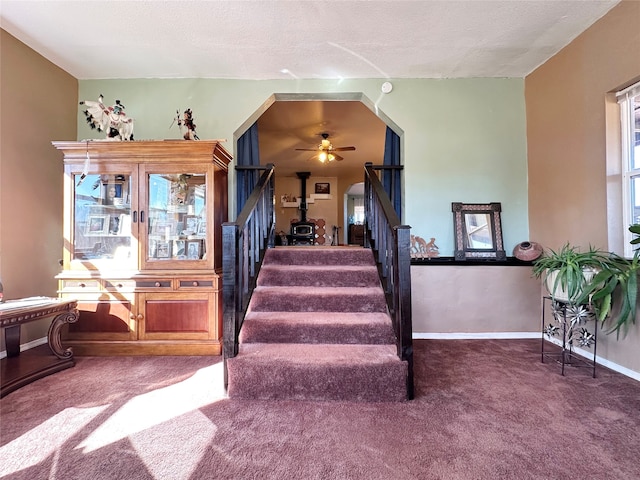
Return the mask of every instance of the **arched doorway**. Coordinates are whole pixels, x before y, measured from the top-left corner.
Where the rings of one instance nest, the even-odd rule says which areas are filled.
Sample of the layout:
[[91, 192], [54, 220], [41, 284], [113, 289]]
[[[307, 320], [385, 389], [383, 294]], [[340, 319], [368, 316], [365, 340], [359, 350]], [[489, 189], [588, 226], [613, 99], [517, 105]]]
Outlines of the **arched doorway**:
[[364, 217], [364, 181], [350, 185], [347, 189], [344, 196], [344, 217], [345, 215], [344, 230], [345, 233], [344, 238], [346, 243], [352, 245], [364, 245], [363, 231]]
[[[274, 94], [234, 133], [234, 142], [258, 151], [258, 162], [254, 159], [250, 163], [240, 155], [242, 148], [236, 147], [238, 165], [273, 163], [276, 167], [276, 231], [286, 230], [293, 216], [298, 214], [289, 201], [285, 207], [280, 199], [291, 198], [294, 202], [300, 191], [296, 172], [303, 171], [310, 172], [308, 192], [314, 193], [317, 184], [330, 186], [330, 194], [309, 207], [327, 221], [327, 231], [331, 232], [333, 226], [339, 226], [341, 244], [347, 241], [347, 226], [344, 208], [344, 195], [349, 186], [364, 181], [364, 163], [383, 164], [388, 131], [397, 137], [397, 144], [401, 143], [402, 131], [371, 102], [362, 93], [333, 93], [329, 94]], [[301, 149], [313, 150], [321, 143], [323, 133], [329, 135], [329, 139], [335, 147], [354, 146], [356, 150], [341, 152], [342, 161], [320, 163], [315, 152]], [[255, 136], [250, 144], [246, 142], [250, 128]], [[239, 197], [238, 205], [244, 201]]]

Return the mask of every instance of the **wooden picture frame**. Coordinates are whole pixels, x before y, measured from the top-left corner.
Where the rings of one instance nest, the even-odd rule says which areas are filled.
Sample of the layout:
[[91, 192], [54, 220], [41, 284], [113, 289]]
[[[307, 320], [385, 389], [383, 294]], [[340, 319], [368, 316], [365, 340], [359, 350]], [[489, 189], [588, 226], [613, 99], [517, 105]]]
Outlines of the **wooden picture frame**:
[[482, 204], [466, 204], [459, 202], [452, 202], [452, 208], [454, 219], [455, 248], [454, 255], [455, 260], [478, 259], [506, 260], [506, 255], [503, 245], [503, 239], [501, 223], [501, 204], [497, 202]]
[[186, 252], [187, 259], [192, 260], [199, 260], [202, 255], [202, 244], [201, 240], [187, 240], [185, 248]]
[[113, 181], [109, 182], [103, 182], [103, 198], [104, 204], [109, 205], [122, 205], [124, 202], [124, 182], [120, 181]]
[[170, 259], [172, 256], [172, 249], [173, 241], [156, 241], [156, 253], [155, 258], [160, 259]]
[[330, 194], [330, 183], [315, 183], [315, 194]]
[[110, 215], [99, 214], [101, 215], [89, 215], [87, 218], [87, 223], [86, 228], [85, 235], [90, 236], [105, 236], [109, 234], [110, 222]]
[[196, 234], [200, 220], [200, 217], [196, 215], [185, 215], [184, 218], [183, 232], [188, 235]]
[[109, 234], [112, 235], [119, 235], [121, 230], [121, 228], [120, 223], [122, 215], [111, 215], [109, 219]]
[[175, 221], [168, 220], [162, 221], [158, 221], [153, 219], [151, 230], [151, 234], [165, 238], [171, 237], [176, 235], [177, 225]]
[[177, 258], [182, 259], [186, 258], [186, 240], [183, 239], [173, 240], [174, 245], [173, 246], [173, 255]]

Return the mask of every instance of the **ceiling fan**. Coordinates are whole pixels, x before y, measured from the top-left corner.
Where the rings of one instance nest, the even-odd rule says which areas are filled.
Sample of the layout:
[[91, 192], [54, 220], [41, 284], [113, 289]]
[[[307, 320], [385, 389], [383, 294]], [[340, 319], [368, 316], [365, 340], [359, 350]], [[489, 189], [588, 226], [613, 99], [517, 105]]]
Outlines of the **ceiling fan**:
[[295, 150], [306, 151], [318, 151], [318, 159], [321, 163], [330, 162], [334, 160], [338, 161], [342, 161], [343, 157], [334, 152], [343, 151], [352, 151], [356, 150], [356, 146], [334, 147], [328, 139], [329, 135], [328, 133], [321, 133], [322, 140], [318, 147], [313, 149], [298, 148]]

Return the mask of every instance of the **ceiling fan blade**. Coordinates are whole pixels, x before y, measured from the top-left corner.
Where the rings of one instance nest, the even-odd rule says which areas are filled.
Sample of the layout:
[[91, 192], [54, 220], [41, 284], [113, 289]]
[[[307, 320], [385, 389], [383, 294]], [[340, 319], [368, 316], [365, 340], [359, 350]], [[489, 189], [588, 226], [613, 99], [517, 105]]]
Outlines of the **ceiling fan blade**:
[[337, 147], [332, 149], [332, 151], [352, 151], [356, 150], [356, 147], [354, 146], [348, 146], [344, 147]]
[[334, 153], [333, 154], [334, 156], [336, 161], [342, 161], [344, 158]]
[[319, 149], [315, 148], [311, 149], [303, 148], [297, 148], [294, 150], [301, 151], [316, 151]]

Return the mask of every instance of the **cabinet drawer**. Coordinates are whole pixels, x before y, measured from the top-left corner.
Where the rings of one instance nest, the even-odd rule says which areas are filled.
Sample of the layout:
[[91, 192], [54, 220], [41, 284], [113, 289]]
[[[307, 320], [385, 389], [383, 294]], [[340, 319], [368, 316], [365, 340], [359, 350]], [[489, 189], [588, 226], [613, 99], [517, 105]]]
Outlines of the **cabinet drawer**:
[[131, 279], [110, 279], [105, 281], [105, 288], [110, 291], [116, 290], [120, 290], [133, 291], [136, 286], [136, 281]]
[[172, 279], [152, 279], [150, 280], [136, 280], [136, 287], [140, 289], [172, 289]]
[[62, 280], [61, 284], [62, 290], [83, 291], [83, 290], [90, 291], [96, 291], [100, 290], [100, 279], [81, 279], [79, 280]]
[[178, 286], [179, 289], [186, 289], [201, 288], [210, 289], [215, 287], [215, 280], [208, 278], [203, 279], [188, 279], [180, 280]]

